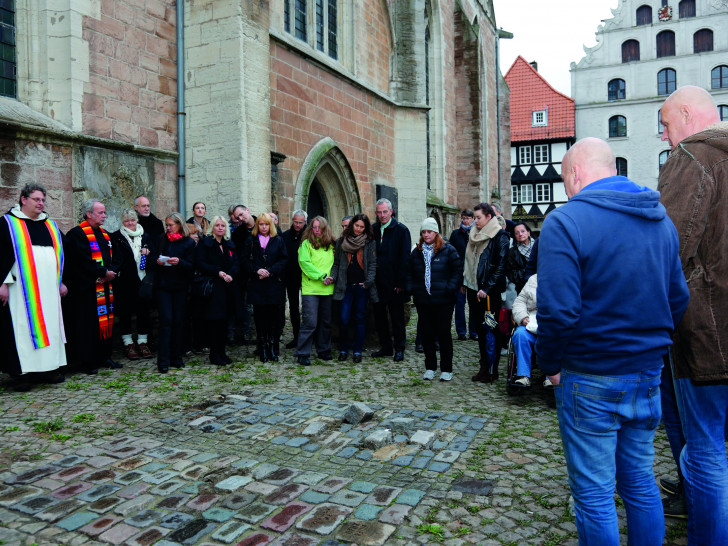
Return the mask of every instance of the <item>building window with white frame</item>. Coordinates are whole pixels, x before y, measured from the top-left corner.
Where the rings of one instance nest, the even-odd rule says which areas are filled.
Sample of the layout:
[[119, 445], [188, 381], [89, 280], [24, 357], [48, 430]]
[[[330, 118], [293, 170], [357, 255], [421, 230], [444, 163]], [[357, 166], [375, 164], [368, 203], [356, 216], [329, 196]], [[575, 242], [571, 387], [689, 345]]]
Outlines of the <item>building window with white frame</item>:
[[533, 145], [534, 164], [543, 164], [549, 162], [549, 148], [548, 144], [542, 144], [540, 145]]
[[547, 202], [551, 202], [551, 188], [549, 183], [540, 183], [536, 185], [536, 201], [540, 203]]
[[531, 146], [520, 146], [519, 149], [519, 165], [531, 165]]
[[512, 194], [512, 201], [511, 199], [512, 204], [518, 204], [519, 202], [519, 188], [516, 184], [511, 186]]
[[538, 111], [533, 111], [532, 116], [532, 126], [536, 127], [537, 126], [548, 126], [548, 110], [540, 110]]
[[533, 184], [522, 184], [520, 187], [520, 203], [533, 203]]

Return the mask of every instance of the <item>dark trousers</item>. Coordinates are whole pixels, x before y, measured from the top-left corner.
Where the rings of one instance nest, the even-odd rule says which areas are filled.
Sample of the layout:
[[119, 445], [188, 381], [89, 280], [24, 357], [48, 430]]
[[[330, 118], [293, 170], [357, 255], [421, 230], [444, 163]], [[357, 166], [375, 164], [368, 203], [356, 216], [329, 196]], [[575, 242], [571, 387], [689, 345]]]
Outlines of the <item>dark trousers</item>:
[[120, 330], [122, 335], [132, 334], [132, 316], [136, 313], [136, 318], [137, 334], [144, 335], [149, 333], [151, 320], [152, 302], [148, 300], [141, 299], [137, 295], [124, 292], [123, 296], [125, 300], [123, 305], [118, 306], [119, 324]]
[[436, 339], [440, 346], [440, 364], [441, 372], [452, 373], [453, 355], [453, 349], [451, 329], [454, 304], [449, 303], [445, 304], [416, 304], [418, 315], [418, 327], [420, 331], [425, 357], [425, 365], [427, 370], [437, 370], [437, 353], [435, 343]]
[[[467, 288], [467, 301], [471, 311], [471, 318], [475, 323], [480, 352], [480, 370], [486, 372], [492, 370], [497, 373], [498, 362], [500, 355], [499, 336], [496, 332], [492, 332], [495, 338], [495, 351], [492, 357], [488, 354], [486, 334], [488, 330], [483, 324], [485, 315], [487, 308], [487, 301], [485, 298], [479, 301], [477, 297], [477, 291]], [[490, 310], [497, 319], [502, 303], [500, 293], [489, 294], [490, 304]]]
[[160, 289], [158, 293], [159, 329], [158, 366], [167, 366], [182, 363], [182, 352], [184, 340], [184, 323], [186, 300], [186, 291], [173, 292]]
[[277, 335], [280, 329], [279, 323], [280, 319], [280, 310], [281, 306], [276, 304], [254, 304], [254, 317], [255, 325], [258, 337], [272, 340], [275, 335]]
[[331, 350], [331, 320], [333, 295], [302, 295], [302, 321], [297, 344], [296, 356], [310, 356], [312, 346], [315, 340], [317, 354], [321, 354]]
[[226, 327], [227, 319], [221, 319], [217, 320], [205, 320], [205, 327], [210, 345], [210, 359], [213, 363], [225, 357], [227, 334]]
[[[387, 351], [391, 351], [393, 347], [398, 351], [404, 351], [406, 342], [406, 338], [404, 314], [404, 304], [401, 298], [397, 297], [387, 302], [379, 302], [374, 305], [374, 313], [376, 326], [381, 348]], [[392, 337], [390, 337], [389, 323], [387, 314], [392, 324]]]
[[[286, 287], [290, 319], [293, 333], [294, 340], [297, 340], [300, 329], [300, 302], [299, 300], [301, 287], [299, 283], [288, 283]], [[285, 323], [285, 306], [281, 306], [281, 321], [280, 325], [281, 334]]]
[[347, 286], [344, 298], [341, 303], [340, 310], [340, 327], [339, 332], [340, 352], [348, 352], [351, 346], [350, 333], [350, 326], [352, 321], [355, 332], [353, 346], [353, 350], [354, 354], [361, 354], [363, 347], [365, 337], [366, 325], [366, 308], [368, 297], [368, 290], [359, 284], [356, 284]]

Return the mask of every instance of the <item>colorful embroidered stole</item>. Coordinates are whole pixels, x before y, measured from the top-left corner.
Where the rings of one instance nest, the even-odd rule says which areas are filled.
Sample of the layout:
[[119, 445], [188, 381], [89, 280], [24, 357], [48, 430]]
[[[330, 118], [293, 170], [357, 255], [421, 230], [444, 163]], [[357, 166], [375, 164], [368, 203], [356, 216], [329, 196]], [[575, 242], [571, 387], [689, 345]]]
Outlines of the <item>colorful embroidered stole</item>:
[[[7, 213], [4, 217], [8, 224], [13, 246], [18, 272], [18, 280], [22, 288], [31, 338], [35, 349], [47, 347], [50, 343], [42, 307], [36, 266], [33, 254], [31, 239], [25, 222]], [[60, 231], [54, 221], [46, 220], [45, 224], [50, 233], [56, 257], [58, 285], [60, 287], [63, 268], [64, 257]]]
[[[114, 316], [113, 315], [113, 294], [112, 285], [109, 283], [108, 294], [108, 305], [105, 288], [105, 284], [96, 282], [96, 294], [97, 312], [101, 339], [107, 339], [111, 337]], [[103, 259], [98, 242], [92, 228], [88, 222], [84, 221], [80, 225], [89, 242], [91, 251], [91, 258], [102, 266], [104, 266]], [[112, 248], [110, 244], [110, 237], [103, 228], [99, 228], [109, 246], [109, 250], [110, 258], [112, 255]]]

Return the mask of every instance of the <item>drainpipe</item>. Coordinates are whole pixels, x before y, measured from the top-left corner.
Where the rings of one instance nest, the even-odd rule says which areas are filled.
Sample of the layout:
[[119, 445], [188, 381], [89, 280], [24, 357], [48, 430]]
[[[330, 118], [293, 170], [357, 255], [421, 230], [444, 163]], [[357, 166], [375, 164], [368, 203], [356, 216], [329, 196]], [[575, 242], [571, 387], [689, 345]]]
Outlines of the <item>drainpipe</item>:
[[501, 133], [500, 100], [500, 69], [499, 46], [500, 39], [513, 39], [513, 33], [508, 32], [500, 28], [496, 33], [495, 49], [496, 59], [496, 97], [497, 119], [497, 151], [498, 187], [499, 200], [503, 199], [501, 192], [501, 181], [502, 177], [501, 172]]
[[179, 211], [184, 215], [186, 208], [186, 188], [185, 151], [186, 147], [185, 130], [185, 107], [184, 62], [184, 0], [177, 0], [176, 21], [176, 29], [177, 77], [177, 103], [178, 107], [177, 118], [178, 142], [178, 197]]

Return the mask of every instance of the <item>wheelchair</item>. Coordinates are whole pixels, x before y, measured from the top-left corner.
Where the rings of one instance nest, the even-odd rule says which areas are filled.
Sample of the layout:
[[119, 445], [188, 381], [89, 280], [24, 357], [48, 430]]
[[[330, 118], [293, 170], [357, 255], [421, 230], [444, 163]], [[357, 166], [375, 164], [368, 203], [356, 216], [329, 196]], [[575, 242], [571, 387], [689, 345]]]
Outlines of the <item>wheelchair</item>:
[[523, 385], [515, 382], [517, 367], [517, 362], [513, 339], [513, 335], [517, 327], [516, 323], [512, 323], [512, 327], [509, 338], [506, 360], [508, 368], [507, 370], [506, 389], [507, 394], [511, 396], [516, 396], [533, 391], [534, 387], [541, 390], [553, 391], [553, 385], [543, 385], [546, 376], [542, 373], [540, 381], [534, 381], [535, 374], [534, 373], [537, 367], [537, 359], [535, 349], [532, 353], [531, 358], [531, 385]]

